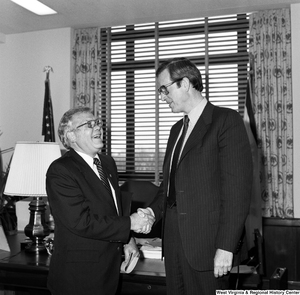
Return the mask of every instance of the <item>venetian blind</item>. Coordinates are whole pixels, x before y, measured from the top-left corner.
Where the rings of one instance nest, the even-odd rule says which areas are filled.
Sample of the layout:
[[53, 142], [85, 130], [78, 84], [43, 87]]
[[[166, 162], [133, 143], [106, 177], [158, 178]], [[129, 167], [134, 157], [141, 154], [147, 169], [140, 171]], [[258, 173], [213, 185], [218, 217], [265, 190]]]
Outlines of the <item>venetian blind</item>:
[[229, 16], [213, 17], [176, 21], [131, 25], [101, 29], [101, 47], [100, 112], [105, 125], [105, 132], [106, 152], [112, 155], [116, 161], [121, 181], [132, 178], [154, 181], [158, 183], [161, 179], [161, 173], [166, 146], [171, 127], [183, 114], [173, 114], [165, 102], [159, 101], [156, 89], [155, 71], [162, 60], [177, 57], [184, 57], [188, 58], [197, 65], [202, 75], [204, 86], [203, 95], [214, 104], [232, 108], [242, 113], [246, 91], [248, 59], [247, 44], [248, 18], [246, 14]]

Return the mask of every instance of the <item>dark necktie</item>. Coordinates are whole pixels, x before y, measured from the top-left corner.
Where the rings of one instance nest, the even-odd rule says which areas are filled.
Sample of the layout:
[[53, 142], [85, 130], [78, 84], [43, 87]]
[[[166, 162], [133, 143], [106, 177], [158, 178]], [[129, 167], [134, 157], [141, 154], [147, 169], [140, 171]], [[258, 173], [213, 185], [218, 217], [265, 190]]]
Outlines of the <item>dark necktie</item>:
[[103, 168], [101, 164], [101, 162], [98, 158], [94, 158], [94, 164], [96, 165], [100, 178], [103, 183], [105, 187], [110, 193], [111, 195], [111, 189], [107, 178], [104, 172]]
[[188, 128], [189, 120], [188, 116], [186, 115], [185, 114], [183, 121], [183, 130], [181, 135], [177, 143], [176, 147], [174, 151], [172, 162], [170, 177], [169, 184], [168, 204], [172, 208], [176, 202], [175, 182], [175, 177], [180, 153], [185, 136]]

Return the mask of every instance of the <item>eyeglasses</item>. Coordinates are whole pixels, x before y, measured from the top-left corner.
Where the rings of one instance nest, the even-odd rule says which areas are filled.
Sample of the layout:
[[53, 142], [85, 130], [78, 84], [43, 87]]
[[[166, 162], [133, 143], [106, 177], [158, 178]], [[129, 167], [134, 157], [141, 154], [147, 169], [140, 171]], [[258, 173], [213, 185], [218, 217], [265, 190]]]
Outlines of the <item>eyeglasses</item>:
[[99, 126], [101, 129], [103, 125], [103, 122], [99, 119], [95, 119], [97, 120], [91, 120], [84, 123], [76, 127], [75, 129], [77, 129], [85, 125], [87, 125], [88, 128], [94, 128], [95, 126]]
[[184, 78], [180, 78], [165, 85], [160, 86], [157, 91], [158, 91], [158, 93], [161, 97], [161, 94], [168, 95], [169, 93], [168, 89], [166, 89], [175, 83], [180, 81]]

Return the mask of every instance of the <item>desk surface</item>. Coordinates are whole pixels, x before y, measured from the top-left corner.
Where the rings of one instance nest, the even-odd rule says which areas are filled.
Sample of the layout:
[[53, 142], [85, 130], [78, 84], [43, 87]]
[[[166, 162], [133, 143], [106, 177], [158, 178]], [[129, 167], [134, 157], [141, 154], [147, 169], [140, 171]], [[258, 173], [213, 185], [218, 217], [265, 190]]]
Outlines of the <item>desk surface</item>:
[[[28, 287], [46, 289], [46, 284], [51, 256], [46, 253], [42, 253], [37, 255], [28, 253], [21, 249], [21, 242], [25, 240], [25, 235], [22, 233], [18, 233], [17, 235], [8, 237], [8, 241], [11, 250], [10, 252], [2, 251], [0, 253], [0, 284], [4, 285], [13, 286]], [[159, 280], [165, 280], [165, 273], [164, 262], [159, 259], [140, 259], [135, 268], [130, 274], [122, 274], [123, 279], [142, 276]]]

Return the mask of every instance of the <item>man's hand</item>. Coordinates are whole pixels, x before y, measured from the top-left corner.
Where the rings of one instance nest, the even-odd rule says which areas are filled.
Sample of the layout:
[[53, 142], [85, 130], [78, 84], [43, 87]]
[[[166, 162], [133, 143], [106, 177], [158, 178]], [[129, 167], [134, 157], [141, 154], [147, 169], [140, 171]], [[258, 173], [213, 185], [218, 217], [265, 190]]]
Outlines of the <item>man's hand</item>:
[[217, 277], [221, 277], [228, 274], [229, 273], [232, 267], [233, 253], [225, 250], [219, 249], [217, 249], [214, 259], [214, 275], [217, 279]]
[[143, 217], [147, 217], [149, 222], [148, 225], [144, 226], [139, 232], [140, 233], [147, 234], [151, 231], [153, 223], [155, 222], [155, 219], [153, 211], [149, 208], [139, 208], [137, 211], [138, 214]]
[[150, 213], [151, 212], [147, 209], [138, 209], [138, 211], [137, 213], [133, 213], [130, 217], [131, 221], [131, 230], [132, 230], [138, 233], [149, 233], [151, 230], [151, 228], [155, 220], [154, 216], [148, 213]]

